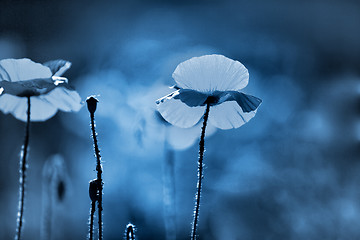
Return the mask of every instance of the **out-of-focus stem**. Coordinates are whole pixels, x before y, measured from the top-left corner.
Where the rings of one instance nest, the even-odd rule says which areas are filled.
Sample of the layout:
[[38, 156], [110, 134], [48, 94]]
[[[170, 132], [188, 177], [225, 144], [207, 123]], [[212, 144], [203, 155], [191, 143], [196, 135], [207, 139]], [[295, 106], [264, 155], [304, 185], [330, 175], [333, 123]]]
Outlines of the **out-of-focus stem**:
[[167, 140], [167, 136], [165, 133], [165, 144], [164, 148], [165, 152], [164, 177], [163, 179], [164, 183], [163, 189], [164, 207], [164, 216], [165, 222], [166, 240], [176, 240], [176, 228], [175, 193], [175, 172], [174, 151], [168, 145]]

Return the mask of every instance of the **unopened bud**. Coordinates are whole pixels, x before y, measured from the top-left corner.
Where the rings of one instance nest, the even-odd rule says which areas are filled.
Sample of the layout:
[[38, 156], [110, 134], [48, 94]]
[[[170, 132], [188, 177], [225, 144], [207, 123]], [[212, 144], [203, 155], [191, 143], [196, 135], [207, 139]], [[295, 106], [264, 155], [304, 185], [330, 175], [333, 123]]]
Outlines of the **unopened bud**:
[[98, 192], [98, 188], [97, 179], [96, 179], [89, 181], [89, 196], [92, 202], [93, 201], [97, 201], [98, 199], [99, 194]]
[[86, 100], [88, 109], [89, 112], [93, 114], [96, 110], [98, 100], [93, 96], [89, 96]]
[[126, 239], [127, 240], [135, 240], [135, 225], [134, 225], [130, 223], [126, 226], [126, 233], [125, 231]]

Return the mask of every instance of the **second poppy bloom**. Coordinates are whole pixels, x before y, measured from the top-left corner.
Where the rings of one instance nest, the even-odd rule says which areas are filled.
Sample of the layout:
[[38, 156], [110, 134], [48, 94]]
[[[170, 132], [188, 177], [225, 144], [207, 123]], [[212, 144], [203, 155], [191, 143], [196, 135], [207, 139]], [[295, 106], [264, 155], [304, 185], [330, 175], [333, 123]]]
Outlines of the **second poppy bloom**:
[[67, 111], [78, 111], [81, 107], [81, 99], [78, 93], [69, 86], [66, 78], [60, 76], [71, 67], [71, 63], [64, 60], [55, 60], [42, 64], [33, 62], [29, 59], [5, 59], [0, 61], [0, 110], [5, 113], [10, 113], [19, 120], [26, 121], [27, 117], [27, 97], [31, 97], [31, 105], [33, 106], [31, 110], [31, 121], [44, 121], [55, 115], [58, 110]]

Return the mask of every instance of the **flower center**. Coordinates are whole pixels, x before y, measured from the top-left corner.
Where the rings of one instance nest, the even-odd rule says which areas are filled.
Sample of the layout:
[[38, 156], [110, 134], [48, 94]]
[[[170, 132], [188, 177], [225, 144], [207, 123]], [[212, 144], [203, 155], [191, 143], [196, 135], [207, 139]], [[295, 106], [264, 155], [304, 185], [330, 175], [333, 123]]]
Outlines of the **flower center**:
[[211, 95], [213, 96], [208, 96], [204, 103], [205, 104], [210, 104], [208, 105], [213, 106], [216, 105], [219, 101], [219, 97], [217, 96], [215, 96]]

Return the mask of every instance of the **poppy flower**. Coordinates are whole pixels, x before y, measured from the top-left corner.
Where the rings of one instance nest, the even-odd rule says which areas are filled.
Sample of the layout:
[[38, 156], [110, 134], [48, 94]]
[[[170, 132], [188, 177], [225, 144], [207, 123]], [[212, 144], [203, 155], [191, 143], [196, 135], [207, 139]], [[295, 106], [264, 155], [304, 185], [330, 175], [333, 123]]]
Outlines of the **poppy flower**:
[[179, 64], [172, 75], [176, 83], [174, 87], [175, 91], [161, 98], [157, 101], [158, 109], [163, 118], [172, 124], [177, 126], [186, 128], [191, 127], [198, 123], [203, 117], [203, 123], [201, 131], [199, 146], [198, 171], [198, 175], [197, 189], [195, 197], [194, 217], [192, 225], [192, 229], [191, 240], [197, 239], [197, 228], [199, 216], [200, 204], [200, 198], [202, 186], [203, 172], [203, 160], [205, 148], [205, 137], [207, 122], [221, 129], [228, 129], [240, 127], [254, 117], [258, 107], [261, 103], [261, 99], [241, 92], [240, 90], [247, 86], [249, 79], [249, 74], [247, 69], [240, 62], [232, 60], [222, 55], [207, 55], [199, 57], [195, 57]]
[[258, 98], [241, 92], [241, 90], [247, 86], [249, 79], [248, 71], [243, 64], [221, 55], [215, 54], [192, 58], [179, 64], [172, 75], [176, 83], [174, 87], [175, 91], [164, 97], [157, 100], [158, 109], [162, 116], [169, 122], [174, 125], [185, 128], [191, 127], [198, 123], [204, 114], [207, 104], [211, 105], [211, 110], [209, 114], [209, 123], [221, 129], [225, 129], [238, 128], [255, 116], [258, 107], [262, 101]]
[[63, 60], [55, 60], [42, 64], [33, 62], [29, 59], [5, 59], [0, 61], [0, 110], [5, 114], [10, 113], [16, 118], [22, 121], [27, 121], [27, 97], [30, 97], [32, 106], [31, 113], [31, 121], [44, 121], [55, 115], [58, 110], [67, 111], [78, 111], [81, 107], [81, 99], [78, 93], [71, 88], [68, 84], [68, 80], [60, 76], [71, 67], [71, 63]]
[[9, 113], [13, 114], [15, 118], [26, 122], [24, 142], [22, 150], [20, 165], [19, 192], [19, 203], [16, 239], [20, 240], [22, 232], [24, 210], [26, 173], [27, 165], [27, 156], [29, 141], [29, 130], [31, 121], [44, 121], [54, 116], [58, 109], [64, 111], [78, 111], [81, 107], [81, 99], [78, 93], [71, 88], [67, 83], [67, 79], [60, 76], [71, 67], [71, 63], [63, 60], [56, 60], [41, 64], [37, 63], [25, 58], [23, 59], [5, 59], [0, 61], [0, 110], [6, 114]]

